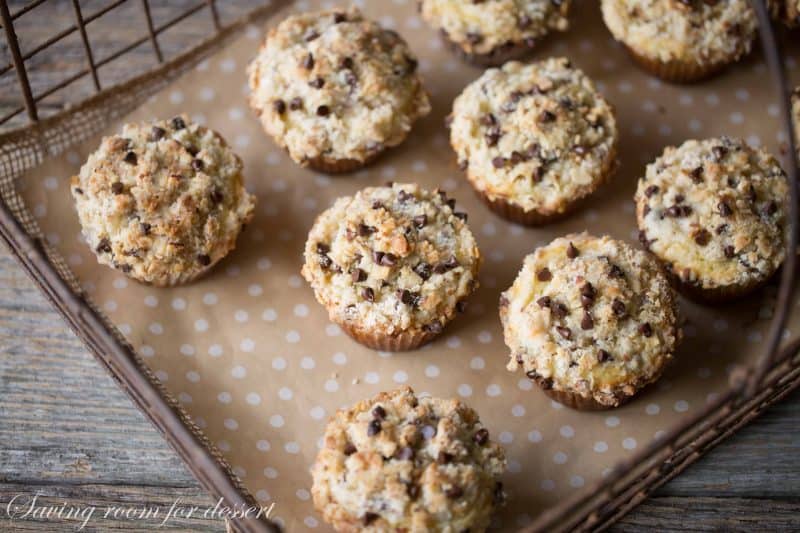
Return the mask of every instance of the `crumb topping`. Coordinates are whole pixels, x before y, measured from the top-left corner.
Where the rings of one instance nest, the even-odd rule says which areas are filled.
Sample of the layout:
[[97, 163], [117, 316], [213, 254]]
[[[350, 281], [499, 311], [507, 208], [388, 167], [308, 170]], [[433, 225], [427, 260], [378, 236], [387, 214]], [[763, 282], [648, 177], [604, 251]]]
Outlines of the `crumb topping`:
[[530, 64], [513, 61], [498, 69], [489, 69], [458, 96], [453, 105], [450, 139], [461, 166], [474, 186], [491, 199], [505, 199], [530, 211], [551, 214], [563, 212], [568, 204], [594, 191], [610, 172], [616, 160], [617, 126], [612, 108], [598, 92], [590, 79], [565, 58], [556, 58]]
[[417, 71], [417, 60], [399, 34], [363, 17], [355, 8], [348, 11], [327, 11], [290, 16], [270, 31], [257, 56], [248, 67], [251, 106], [259, 113], [264, 128], [299, 164], [320, 157], [337, 160], [348, 159], [363, 161], [386, 147], [397, 145], [405, 138], [414, 121], [430, 112], [430, 105]]
[[500, 47], [521, 44], [532, 45], [551, 31], [566, 31], [569, 25], [567, 17], [571, 0], [494, 0], [474, 1], [452, 0], [420, 0], [420, 15], [428, 24], [437, 29], [467, 52], [474, 54], [487, 54]]
[[331, 317], [354, 323], [365, 329], [380, 331], [390, 335], [416, 328], [438, 333], [456, 312], [465, 309], [465, 298], [476, 288], [480, 256], [475, 239], [466, 224], [467, 215], [456, 210], [454, 201], [441, 191], [428, 192], [415, 184], [392, 184], [388, 186], [362, 189], [355, 196], [340, 198], [316, 220], [305, 247], [305, 263], [302, 273], [314, 290], [318, 301], [328, 308]]
[[750, 52], [757, 30], [757, 21], [755, 13], [747, 0], [602, 0], [601, 5], [604, 21], [614, 37], [642, 55], [665, 62], [673, 61], [706, 64], [734, 61]]
[[339, 410], [327, 425], [321, 450], [312, 469], [314, 505], [338, 531], [385, 531], [390, 530], [456, 532], [468, 530], [483, 531], [487, 528], [492, 511], [504, 503], [505, 497], [502, 484], [497, 479], [506, 467], [503, 449], [491, 440], [488, 430], [482, 425], [476, 412], [458, 401], [416, 396], [409, 387], [362, 401], [351, 408]]
[[690, 140], [677, 148], [668, 147], [658, 159], [647, 167], [645, 177], [640, 179], [635, 197], [642, 242], [661, 259], [665, 261], [672, 272], [684, 281], [708, 288], [748, 285], [752, 282], [766, 279], [773, 274], [784, 258], [785, 229], [788, 188], [786, 176], [776, 160], [763, 149], [754, 149], [741, 140], [723, 137], [718, 139]]
[[97, 254], [99, 262], [112, 266], [138, 280], [159, 285], [170, 285], [187, 281], [205, 271], [234, 248], [236, 236], [253, 215], [255, 198], [244, 190], [241, 160], [216, 132], [191, 122], [183, 115], [172, 119], [150, 123], [126, 124], [120, 134], [104, 138], [100, 146], [71, 180], [71, 188], [86, 241]]
[[666, 363], [671, 359], [679, 337], [676, 299], [667, 279], [653, 257], [607, 236], [598, 238], [582, 233], [559, 238], [526, 257], [522, 269], [510, 288], [502, 294], [500, 308], [505, 340], [511, 350], [510, 371], [521, 369], [542, 387], [593, 398], [603, 405], [613, 406], [659, 377]]

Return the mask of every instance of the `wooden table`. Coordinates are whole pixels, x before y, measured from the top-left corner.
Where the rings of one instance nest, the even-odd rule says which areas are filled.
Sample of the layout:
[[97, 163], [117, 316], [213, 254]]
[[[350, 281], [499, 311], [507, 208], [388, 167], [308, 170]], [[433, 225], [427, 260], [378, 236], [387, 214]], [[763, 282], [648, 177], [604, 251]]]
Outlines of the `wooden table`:
[[[53, 530], [56, 522], [34, 519], [10, 521], [5, 512], [6, 503], [16, 495], [40, 495], [39, 504], [111, 505], [168, 507], [179, 497], [185, 505], [214, 506], [214, 501], [200, 488], [171, 449], [95, 361], [3, 248], [0, 252], [0, 531]], [[660, 490], [613, 528], [617, 531], [659, 530], [762, 531], [800, 530], [800, 393], [795, 393]], [[31, 78], [35, 90], [48, 86], [56, 76], [84, 64], [80, 40], [66, 42], [57, 53], [46, 52], [36, 60], [41, 72]], [[53, 30], [35, 22], [46, 17], [51, 25], [71, 23], [71, 5], [67, 2], [48, 2], [25, 27], [24, 37], [34, 43]], [[100, 55], [141, 32], [118, 16], [117, 24], [99, 30], [92, 40]], [[103, 74], [107, 83], [149, 65], [150, 50], [141, 49], [126, 57], [124, 68], [111, 68]], [[115, 529], [140, 530], [143, 522], [95, 515], [85, 531]], [[163, 46], [168, 57], [187, 39], [195, 38], [205, 25], [198, 22], [180, 26]], [[196, 531], [224, 531], [224, 522], [199, 517], [171, 522], [173, 526]], [[14, 78], [0, 78], [0, 114], [20, 100]], [[59, 108], [65, 100], [88, 94], [88, 83], [50, 101], [50, 108]], [[155, 18], [169, 16], [164, 11], [190, 3], [180, 0], [154, 9]], [[235, 8], [241, 11], [257, 0], [238, 1]], [[0, 58], [6, 59], [7, 51], [0, 49]]]

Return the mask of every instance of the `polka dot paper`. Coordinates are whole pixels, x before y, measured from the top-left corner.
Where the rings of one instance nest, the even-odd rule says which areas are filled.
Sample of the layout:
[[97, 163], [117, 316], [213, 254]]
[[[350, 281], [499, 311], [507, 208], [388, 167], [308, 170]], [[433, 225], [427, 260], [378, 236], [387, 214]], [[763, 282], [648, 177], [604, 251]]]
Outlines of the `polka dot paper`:
[[[478, 410], [492, 435], [507, 450], [508, 470], [503, 479], [509, 495], [509, 505], [496, 517], [496, 527], [506, 531], [527, 524], [543, 510], [604, 475], [613, 466], [722, 394], [736, 365], [752, 363], [759, 355], [776, 299], [776, 282], [742, 302], [722, 307], [702, 307], [681, 299], [685, 338], [665, 376], [628, 405], [610, 412], [575, 412], [549, 400], [523, 373], [510, 373], [497, 310], [498, 295], [512, 283], [525, 255], [563, 233], [587, 230], [637, 243], [633, 198], [638, 177], [663, 148], [693, 138], [732, 134], [785, 157], [776, 101], [764, 65], [757, 53], [715, 80], [692, 86], [671, 86], [638, 71], [603, 26], [596, 2], [578, 2], [573, 11], [571, 30], [544, 42], [533, 57], [566, 56], [593, 78], [615, 108], [621, 132], [621, 168], [612, 181], [589, 200], [585, 208], [560, 223], [533, 229], [510, 224], [489, 212], [476, 198], [455, 162], [443, 123], [455, 96], [482, 71], [464, 64], [444, 50], [437, 34], [422, 23], [411, 0], [358, 2], [368, 15], [404, 35], [420, 59], [419, 67], [432, 98], [433, 112], [415, 126], [407, 142], [384, 155], [372, 166], [353, 175], [327, 176], [297, 167], [264, 133], [247, 103], [246, 65], [254, 55], [266, 27], [251, 27], [238, 39], [148, 101], [125, 121], [167, 118], [180, 113], [221, 132], [243, 160], [247, 188], [257, 196], [256, 216], [239, 238], [237, 248], [203, 279], [184, 287], [161, 289], [145, 286], [98, 264], [83, 240], [69, 192], [69, 178], [99, 143], [100, 135], [28, 173], [20, 187], [49, 240], [62, 253], [92, 299], [111, 317], [148, 365], [228, 459], [257, 500], [275, 503], [274, 515], [288, 530], [325, 529], [310, 500], [310, 471], [326, 421], [335, 410], [385, 390], [411, 385], [418, 393], [460, 398]], [[454, 320], [438, 340], [418, 351], [394, 354], [373, 351], [356, 344], [330, 322], [300, 274], [304, 242], [315, 216], [340, 196], [391, 180], [417, 182], [429, 189], [441, 186], [467, 214], [485, 259], [480, 276], [481, 286], [470, 300], [467, 312]], [[785, 61], [795, 82], [799, 82], [800, 43], [795, 40]], [[329, 7], [333, 2], [297, 2], [293, 10]], [[800, 331], [800, 321], [794, 318], [786, 335]], [[110, 124], [106, 133], [118, 131], [122, 124]]]

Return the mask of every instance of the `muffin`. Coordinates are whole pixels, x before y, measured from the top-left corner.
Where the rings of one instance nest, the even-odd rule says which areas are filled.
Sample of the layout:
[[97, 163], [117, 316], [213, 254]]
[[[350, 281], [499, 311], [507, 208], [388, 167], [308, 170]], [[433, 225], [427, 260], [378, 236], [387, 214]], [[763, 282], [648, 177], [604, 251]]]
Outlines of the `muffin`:
[[379, 394], [370, 400], [361, 401], [351, 408], [339, 410], [331, 419], [326, 428], [322, 447], [312, 468], [314, 506], [336, 531], [483, 532], [488, 527], [491, 513], [505, 501], [502, 483], [497, 480], [506, 468], [503, 449], [491, 440], [487, 429], [482, 425], [476, 412], [458, 401], [418, 396], [409, 388]]
[[776, 160], [764, 150], [752, 148], [740, 140], [723, 137], [718, 139], [690, 140], [678, 147], [668, 147], [658, 159], [647, 167], [644, 177], [640, 179], [635, 197], [637, 218], [641, 242], [663, 262], [677, 287], [689, 297], [705, 302], [724, 301], [744, 295], [765, 283], [779, 267], [785, 256], [785, 226], [787, 222], [788, 185], [786, 175]]
[[305, 246], [305, 263], [301, 272], [313, 289], [317, 299], [328, 311], [331, 320], [359, 342], [371, 348], [390, 351], [411, 350], [435, 338], [457, 312], [464, 312], [466, 299], [478, 285], [477, 277], [481, 259], [476, 242], [466, 223], [466, 214], [455, 211], [455, 202], [440, 191], [429, 192], [414, 184], [391, 184], [386, 186], [366, 188], [351, 196], [340, 198], [316, 219]]
[[705, 1], [701, 0], [601, 0], [601, 8], [605, 23], [615, 39], [621, 42], [628, 50], [633, 58], [647, 71], [667, 81], [684, 83], [698, 81], [715, 74], [750, 52], [757, 33], [757, 17], [748, 0]]
[[400, 144], [406, 138], [414, 121], [430, 112], [430, 104], [417, 71], [417, 61], [405, 42], [396, 32], [382, 28], [375, 22], [365, 19], [357, 9], [346, 11], [326, 11], [290, 16], [269, 32], [256, 57], [248, 67], [251, 106], [260, 117], [264, 129], [298, 164], [329, 173], [353, 171], [369, 163], [386, 148]]
[[575, 409], [588, 410], [612, 408], [621, 405], [647, 385], [657, 380], [672, 357], [680, 336], [676, 297], [658, 263], [651, 255], [606, 236], [598, 238], [582, 233], [559, 238], [526, 257], [522, 269], [510, 288], [501, 295], [500, 312], [505, 341], [511, 351], [511, 359], [507, 367], [511, 372], [521, 368], [552, 399]]
[[529, 225], [544, 224], [562, 217], [609, 179], [616, 167], [618, 132], [613, 109], [598, 92], [590, 79], [565, 58], [555, 58], [531, 64], [510, 62], [498, 69], [489, 69], [456, 98], [450, 118], [450, 142], [457, 155], [459, 166], [466, 171], [467, 178], [483, 201], [495, 212], [511, 221]]
[[800, 0], [768, 0], [768, 6], [774, 19], [779, 21], [791, 28], [795, 28], [800, 26]]
[[552, 31], [564, 31], [568, 29], [568, 13], [571, 0], [495, 0], [480, 2], [465, 2], [461, 0], [420, 0], [419, 5], [421, 16], [431, 27], [438, 30], [448, 47], [468, 62], [483, 66], [497, 66], [509, 60], [523, 56], [536, 46], [539, 41]]
[[[800, 86], [799, 86], [794, 89], [791, 99], [792, 105], [792, 114], [794, 126], [795, 133], [795, 137], [798, 143], [800, 143]], [[800, 157], [800, 144], [797, 146], [798, 152], [798, 157]]]
[[255, 197], [244, 189], [241, 161], [218, 133], [190, 121], [183, 115], [169, 120], [136, 124], [126, 124], [120, 134], [104, 138], [100, 146], [71, 180], [71, 189], [85, 240], [95, 252], [100, 263], [111, 266], [141, 282], [161, 287], [186, 283], [205, 273], [234, 248], [237, 236], [253, 215]]

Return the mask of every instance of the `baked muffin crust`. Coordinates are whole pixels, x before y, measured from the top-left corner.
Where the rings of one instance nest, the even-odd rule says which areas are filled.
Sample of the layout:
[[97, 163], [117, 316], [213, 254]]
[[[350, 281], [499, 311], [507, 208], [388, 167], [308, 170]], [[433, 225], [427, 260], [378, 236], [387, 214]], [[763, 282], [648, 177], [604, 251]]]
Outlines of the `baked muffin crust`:
[[594, 191], [611, 173], [616, 162], [617, 128], [612, 108], [597, 91], [592, 81], [565, 58], [554, 58], [530, 64], [510, 62], [498, 69], [489, 69], [458, 96], [453, 105], [450, 139], [461, 167], [466, 169], [467, 177], [477, 191], [491, 200], [506, 200], [526, 210], [551, 215], [564, 212], [570, 204]]
[[359, 402], [351, 408], [339, 410], [327, 424], [322, 447], [312, 468], [314, 506], [337, 531], [379, 531], [440, 532], [483, 531], [487, 528], [492, 511], [504, 502], [502, 483], [496, 480], [506, 467], [503, 449], [491, 440], [475, 411], [458, 401], [416, 396], [409, 387]]
[[645, 175], [639, 182], [635, 198], [641, 240], [681, 282], [705, 289], [735, 289], [755, 286], [769, 278], [783, 261], [788, 187], [786, 176], [777, 161], [763, 149], [754, 149], [741, 140], [724, 137], [718, 139], [690, 140], [678, 147], [668, 147], [655, 162], [647, 166]]
[[396, 183], [388, 186], [366, 188], [351, 196], [341, 198], [317, 218], [307, 240], [302, 274], [314, 289], [317, 300], [328, 309], [332, 321], [342, 324], [349, 324], [359, 330], [390, 336], [410, 331], [437, 333], [465, 304], [464, 299], [476, 288], [480, 255], [475, 239], [466, 224], [466, 215], [455, 211], [455, 202], [442, 192], [428, 192], [417, 185]]
[[598, 238], [582, 233], [558, 238], [526, 257], [522, 269], [510, 288], [501, 295], [500, 313], [506, 343], [511, 350], [511, 359], [507, 367], [511, 371], [521, 369], [546, 391], [566, 393], [605, 407], [615, 407], [659, 377], [673, 353], [679, 338], [677, 302], [666, 277], [654, 257], [607, 236]]
[[694, 63], [704, 65], [732, 62], [749, 53], [757, 31], [757, 22], [755, 13], [747, 0], [729, 0], [709, 2], [702, 0], [602, 0], [601, 5], [603, 17], [607, 26], [615, 38], [642, 56], [664, 62]]
[[317, 160], [366, 162], [386, 147], [397, 145], [405, 139], [414, 121], [430, 112], [430, 105], [416, 69], [417, 61], [405, 42], [396, 32], [382, 28], [375, 22], [365, 19], [357, 9], [346, 11], [327, 11], [290, 16], [269, 32], [256, 57], [249, 66], [250, 104], [260, 116], [263, 127], [289, 154], [294, 161], [306, 165]]
[[466, 2], [462, 0], [420, 0], [421, 17], [431, 26], [443, 32], [447, 39], [454, 43], [467, 53], [483, 55], [505, 46], [523, 44], [530, 46], [552, 31], [564, 31], [568, 29], [568, 13], [571, 0], [488, 0], [480, 2]]
[[252, 217], [256, 198], [244, 189], [241, 160], [228, 146], [218, 133], [191, 122], [183, 115], [172, 119], [142, 124], [126, 124], [120, 134], [104, 138], [100, 146], [71, 180], [71, 188], [84, 236], [101, 263], [117, 268], [132, 278], [158, 286], [167, 286], [187, 282], [205, 272], [235, 247], [235, 241], [242, 228]]

